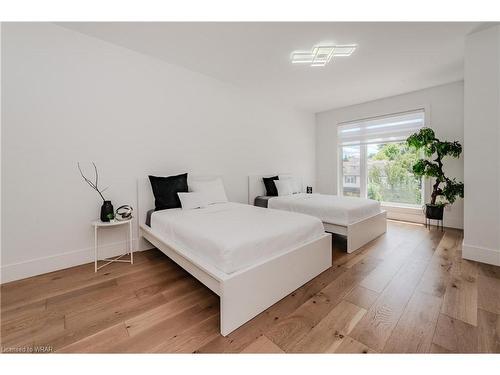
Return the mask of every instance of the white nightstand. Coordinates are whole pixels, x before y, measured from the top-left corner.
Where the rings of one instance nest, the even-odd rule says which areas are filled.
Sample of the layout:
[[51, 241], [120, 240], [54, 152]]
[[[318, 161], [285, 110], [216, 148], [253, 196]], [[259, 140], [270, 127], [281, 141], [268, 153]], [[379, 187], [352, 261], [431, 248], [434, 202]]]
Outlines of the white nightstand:
[[[114, 262], [121, 262], [133, 264], [133, 253], [132, 230], [132, 219], [125, 221], [120, 221], [116, 220], [108, 222], [103, 222], [99, 220], [93, 221], [92, 225], [94, 228], [94, 236], [95, 266], [95, 272], [104, 267]], [[119, 226], [128, 225], [129, 227], [127, 243], [128, 251], [121, 255], [116, 258], [111, 259], [107, 258], [100, 260], [98, 258], [98, 228], [110, 228]], [[130, 254], [130, 260], [119, 259], [128, 254]], [[98, 267], [98, 261], [106, 261], [106, 263]]]

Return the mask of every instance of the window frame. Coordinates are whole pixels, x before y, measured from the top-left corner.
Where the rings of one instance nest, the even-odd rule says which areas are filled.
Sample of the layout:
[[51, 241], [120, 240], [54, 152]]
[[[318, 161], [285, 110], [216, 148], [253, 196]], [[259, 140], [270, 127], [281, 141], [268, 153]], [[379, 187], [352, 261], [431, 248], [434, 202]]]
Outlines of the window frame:
[[[359, 144], [360, 150], [360, 198], [367, 198], [367, 189], [368, 177], [367, 172], [368, 168], [367, 149], [368, 144], [366, 143]], [[382, 207], [392, 207], [411, 210], [420, 209], [425, 201], [426, 189], [425, 179], [421, 178], [421, 199], [420, 204], [409, 204], [394, 202], [381, 201], [380, 203]], [[337, 194], [340, 196], [344, 196], [344, 183], [342, 149], [344, 147], [341, 143], [339, 139], [337, 139], [337, 172], [338, 170], [337, 177]], [[430, 126], [428, 121], [429, 111], [430, 113], [428, 106], [420, 106], [415, 109], [411, 109], [406, 111], [402, 111], [365, 118], [363, 120], [367, 120], [381, 118], [390, 118], [406, 112], [412, 112], [420, 110], [424, 112], [424, 120], [425, 126]], [[376, 143], [378, 144], [401, 143], [402, 141], [383, 141]], [[336, 127], [346, 124], [362, 120], [350, 120], [342, 123], [338, 123]]]

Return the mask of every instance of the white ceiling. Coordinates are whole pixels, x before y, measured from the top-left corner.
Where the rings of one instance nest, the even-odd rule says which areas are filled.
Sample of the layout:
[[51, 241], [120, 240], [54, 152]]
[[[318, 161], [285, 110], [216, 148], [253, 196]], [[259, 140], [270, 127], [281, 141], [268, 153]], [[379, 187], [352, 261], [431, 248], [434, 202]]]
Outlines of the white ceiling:
[[[363, 102], [456, 81], [463, 79], [464, 37], [472, 31], [485, 26], [478, 23], [343, 23], [337, 22], [323, 23], [153, 23], [127, 22], [123, 23], [60, 23], [60, 25], [204, 74], [264, 95], [268, 95], [300, 109], [316, 112]], [[324, 68], [290, 64], [290, 53], [295, 50], [306, 50], [321, 42], [329, 42], [337, 44], [358, 44], [358, 50], [350, 57], [337, 58]]]

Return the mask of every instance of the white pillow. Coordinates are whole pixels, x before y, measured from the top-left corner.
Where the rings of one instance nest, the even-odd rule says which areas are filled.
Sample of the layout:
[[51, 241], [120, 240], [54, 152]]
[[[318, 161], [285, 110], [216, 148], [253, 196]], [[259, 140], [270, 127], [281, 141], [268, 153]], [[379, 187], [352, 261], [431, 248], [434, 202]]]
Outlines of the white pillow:
[[285, 180], [290, 182], [293, 194], [302, 192], [301, 191], [301, 187], [299, 183], [298, 179], [290, 175], [279, 175], [279, 180], [281, 181], [285, 181]]
[[179, 198], [181, 202], [181, 206], [183, 210], [194, 209], [199, 208], [203, 208], [207, 206], [202, 194], [193, 192], [188, 193], [180, 192], [178, 193], [177, 193]]
[[278, 193], [278, 196], [285, 196], [292, 195], [293, 193], [293, 187], [291, 182], [288, 178], [284, 180], [274, 180]]
[[201, 193], [206, 204], [223, 203], [228, 202], [223, 183], [220, 177], [212, 180], [197, 180], [189, 182], [189, 188], [192, 192]]

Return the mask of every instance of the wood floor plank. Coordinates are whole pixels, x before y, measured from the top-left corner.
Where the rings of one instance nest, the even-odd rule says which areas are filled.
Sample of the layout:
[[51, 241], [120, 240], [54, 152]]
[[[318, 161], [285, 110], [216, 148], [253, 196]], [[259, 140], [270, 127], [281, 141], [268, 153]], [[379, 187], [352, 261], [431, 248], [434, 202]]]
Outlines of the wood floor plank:
[[59, 312], [63, 314], [80, 313], [85, 310], [90, 306], [96, 306], [102, 304], [106, 304], [118, 298], [129, 298], [134, 296], [133, 291], [120, 289], [117, 285], [115, 280], [104, 281], [104, 282], [80, 289], [74, 290], [70, 292], [51, 297], [46, 300], [46, 310]]
[[430, 353], [437, 354], [452, 354], [452, 352], [451, 351], [436, 344], [432, 343], [430, 349]]
[[477, 280], [478, 274], [476, 263], [471, 261], [467, 260], [461, 258], [461, 251], [457, 251], [451, 272], [451, 277], [446, 288], [443, 302], [441, 312], [451, 317], [475, 326], [477, 325], [478, 293], [478, 284]]
[[282, 350], [264, 335], [262, 335], [254, 341], [241, 351], [241, 353], [254, 353], [252, 354], [261, 353], [266, 353], [281, 354], [286, 352]]
[[444, 237], [445, 233], [448, 231], [450, 231], [461, 237], [461, 231], [451, 230], [447, 228], [445, 232], [440, 230], [428, 229], [424, 228], [423, 230], [427, 232], [423, 236], [422, 240], [419, 245], [414, 255], [422, 259], [429, 259], [435, 255], [439, 245]]
[[412, 297], [387, 342], [384, 348], [384, 352], [389, 353], [429, 353], [441, 306], [442, 298], [416, 291]]
[[433, 343], [454, 353], [478, 353], [478, 328], [460, 320], [448, 316], [444, 314], [440, 314], [433, 339]]
[[[160, 306], [166, 302], [162, 295], [156, 295], [146, 301], [140, 300], [135, 296], [124, 299], [119, 299], [105, 306], [99, 306], [98, 308], [81, 312], [80, 311], [69, 313], [65, 315], [66, 327], [69, 330], [76, 330], [87, 326], [91, 326], [107, 320], [111, 321], [115, 321], [126, 316], [130, 317], [138, 315], [142, 312], [147, 311], [154, 307]], [[144, 304], [147, 304], [149, 308], [144, 310]]]
[[493, 278], [500, 279], [500, 267], [488, 264], [482, 263], [477, 263], [478, 269], [478, 273], [481, 275]]
[[158, 264], [151, 264], [147, 270], [147, 272], [137, 272], [114, 278], [116, 282], [122, 289], [128, 289], [139, 290], [143, 288], [148, 287], [156, 283], [159, 283], [170, 280], [174, 281], [188, 275], [186, 274], [188, 273], [178, 266], [170, 263], [159, 262]]
[[40, 345], [50, 345], [56, 350], [73, 343], [132, 317], [154, 308], [166, 302], [161, 295], [155, 295], [148, 299], [144, 299], [140, 300], [135, 297], [120, 301], [113, 305], [93, 311], [87, 311], [84, 313], [71, 314], [66, 316], [66, 328], [61, 334], [47, 336], [40, 339]]
[[[205, 288], [198, 280], [193, 277], [185, 277], [187, 278], [182, 278], [171, 283], [158, 291], [162, 294], [166, 301], [170, 301], [176, 299], [185, 294], [187, 294], [194, 290], [198, 289]], [[147, 295], [143, 292], [140, 297], [137, 298], [142, 298]]]
[[148, 288], [148, 286], [159, 281], [168, 283], [171, 287], [179, 278], [179, 272], [172, 270], [171, 265], [168, 267], [156, 264], [147, 269], [147, 272], [137, 272], [120, 275], [113, 279], [105, 281], [58, 295], [47, 300], [47, 309], [60, 311], [70, 317], [80, 312], [80, 314], [98, 310], [103, 310], [115, 305], [121, 301], [136, 298], [140, 299], [154, 295], [154, 292], [146, 293], [137, 293], [142, 290], [136, 288]]
[[56, 272], [27, 279], [29, 282], [23, 281], [23, 285], [13, 293], [7, 292], [12, 288], [11, 283], [2, 286], [2, 310], [6, 311], [24, 305], [39, 301], [87, 287], [120, 277], [135, 273], [140, 274], [149, 271], [153, 268], [161, 266], [144, 262], [138, 264], [114, 263], [109, 266], [102, 272], [95, 273], [93, 263], [71, 268], [66, 270]]
[[64, 353], [103, 353], [107, 352], [107, 348], [130, 337], [129, 336], [125, 324], [122, 322], [98, 332], [74, 343], [68, 345], [57, 350], [57, 352]]
[[339, 346], [335, 349], [335, 353], [352, 354], [358, 354], [377, 353], [374, 350], [359, 342], [348, 336], [344, 338]]
[[218, 301], [214, 298], [211, 305], [196, 305], [189, 309], [178, 313], [139, 333], [135, 336], [122, 341], [108, 347], [107, 351], [115, 353], [155, 353], [164, 345], [181, 333], [207, 319], [215, 315], [213, 314], [218, 312]]
[[338, 302], [330, 300], [324, 293], [320, 292], [303, 304], [294, 312], [273, 326], [265, 335], [283, 350], [288, 352], [309, 332], [331, 311]]
[[333, 260], [335, 264], [339, 264], [347, 268], [350, 268], [364, 259], [369, 256], [375, 257], [378, 253], [391, 244], [394, 246], [394, 241], [396, 240], [393, 235], [391, 238], [386, 234], [364, 245], [359, 249], [352, 253], [346, 254], [344, 249], [342, 252], [337, 252], [338, 255]]
[[38, 314], [46, 310], [46, 300], [41, 300], [21, 306], [5, 311], [1, 311], [0, 316], [2, 324], [3, 325], [13, 320], [16, 320]]
[[416, 247], [415, 243], [408, 241], [400, 245], [385, 262], [375, 269], [361, 281], [360, 286], [373, 291], [377, 293], [381, 293], [403, 265], [406, 263], [407, 259]]
[[299, 341], [286, 352], [301, 353], [313, 353], [332, 352], [339, 346], [344, 338], [351, 332], [354, 327], [367, 311], [347, 301], [341, 301], [308, 333]]
[[434, 252], [443, 235], [442, 231], [427, 231], [419, 225], [411, 234], [406, 236], [395, 246], [389, 246], [387, 250], [378, 256], [383, 260], [382, 264], [369, 274], [359, 285], [378, 293], [382, 292], [399, 270], [407, 261], [410, 256], [415, 260], [421, 260], [428, 261], [434, 254]]
[[446, 291], [446, 288], [451, 277], [453, 263], [456, 258], [456, 254], [461, 248], [461, 244], [462, 238], [459, 232], [447, 229], [444, 235], [436, 249], [435, 253], [431, 259], [418, 287], [418, 290], [439, 297], [443, 297]]
[[478, 352], [483, 353], [500, 353], [500, 315], [485, 310], [479, 309], [478, 312]]
[[178, 299], [173, 299], [154, 308], [146, 311], [140, 314], [136, 315], [125, 321], [129, 335], [133, 337], [139, 333], [150, 328], [168, 318], [178, 313], [188, 309], [199, 303], [200, 300], [213, 297], [208, 291], [208, 290], [201, 288], [194, 290], [187, 294], [180, 295]]
[[491, 312], [495, 314], [500, 314], [500, 279], [490, 277], [480, 274], [478, 277], [477, 287], [478, 293], [478, 308]]
[[275, 324], [271, 329], [266, 332], [266, 336], [286, 352], [290, 350], [298, 342], [336, 306], [362, 279], [378, 265], [380, 261], [375, 259], [365, 259], [347, 271], [302, 305], [294, 312]]
[[201, 346], [202, 346], [219, 335], [219, 323], [220, 317], [218, 312], [216, 309], [212, 309], [212, 314], [203, 320], [183, 331], [178, 333], [171, 337], [166, 339], [161, 345], [155, 347], [154, 352], [161, 353], [191, 353]]
[[371, 307], [380, 294], [371, 290], [358, 285], [344, 298], [344, 300], [352, 303], [358, 306], [367, 310]]
[[352, 253], [345, 256], [342, 262], [345, 267], [350, 268], [368, 257], [380, 259], [383, 259], [385, 254], [388, 253], [399, 246], [405, 240], [403, 232], [399, 229], [389, 226], [387, 233], [362, 247], [362, 248]]
[[352, 338], [370, 347], [379, 352], [382, 351], [392, 331], [396, 325], [413, 293], [427, 265], [427, 262], [420, 260], [415, 261], [411, 260], [400, 270], [370, 309], [351, 334]]
[[46, 299], [47, 307], [54, 306], [57, 308], [61, 308], [63, 304], [74, 304], [77, 299], [83, 296], [85, 297], [90, 296], [95, 296], [95, 293], [100, 293], [103, 289], [105, 293], [109, 293], [108, 288], [112, 287], [116, 287], [117, 284], [115, 280], [107, 280], [102, 282], [85, 287], [70, 291], [66, 293], [62, 293], [56, 296], [53, 296]]
[[64, 315], [58, 312], [48, 311], [46, 310], [35, 314], [12, 320], [5, 324], [2, 324], [1, 331], [1, 338], [2, 346], [10, 347], [17, 346], [26, 346], [38, 344], [46, 335], [57, 335], [62, 333], [65, 328]]
[[162, 293], [170, 288], [178, 282], [182, 282], [183, 281], [193, 279], [186, 274], [182, 274], [178, 275], [170, 275], [166, 277], [161, 280], [156, 280], [148, 285], [146, 286], [142, 286], [134, 290], [135, 295], [140, 299], [144, 298], [149, 297], [158, 293]]

